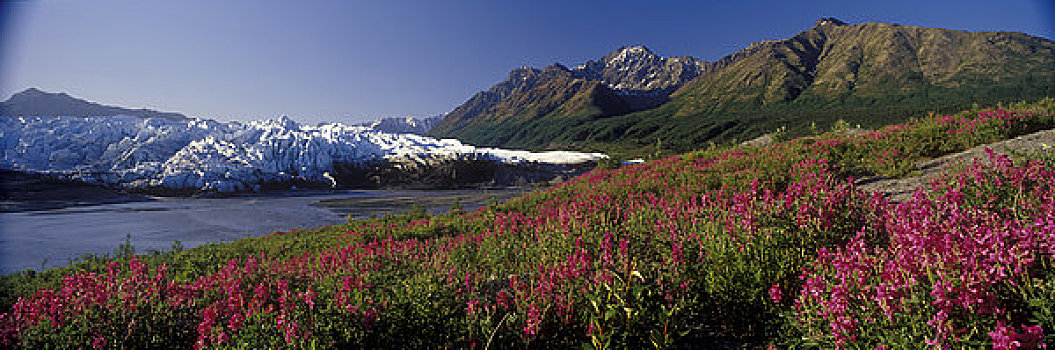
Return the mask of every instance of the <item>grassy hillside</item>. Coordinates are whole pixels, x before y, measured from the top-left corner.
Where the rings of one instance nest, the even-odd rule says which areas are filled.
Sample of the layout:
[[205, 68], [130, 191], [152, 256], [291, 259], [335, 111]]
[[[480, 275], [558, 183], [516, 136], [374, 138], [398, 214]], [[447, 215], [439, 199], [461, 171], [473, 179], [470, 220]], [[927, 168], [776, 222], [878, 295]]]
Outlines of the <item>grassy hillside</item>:
[[880, 195], [860, 192], [849, 177], [870, 175], [909, 176], [915, 161], [1055, 126], [1055, 98], [1038, 102], [924, 118], [859, 134], [839, 130], [762, 147], [713, 148], [612, 170], [597, 170], [555, 187], [471, 212], [456, 211], [438, 216], [416, 213], [271, 235], [170, 253], [93, 259], [72, 267], [4, 277], [0, 340], [4, 347], [193, 347], [551, 348], [783, 346], [923, 348], [930, 344], [953, 347], [1000, 347], [1014, 340], [1026, 345], [1055, 340], [1055, 260], [1055, 166], [1050, 152], [1017, 160], [996, 156], [959, 170], [904, 203], [890, 203]]

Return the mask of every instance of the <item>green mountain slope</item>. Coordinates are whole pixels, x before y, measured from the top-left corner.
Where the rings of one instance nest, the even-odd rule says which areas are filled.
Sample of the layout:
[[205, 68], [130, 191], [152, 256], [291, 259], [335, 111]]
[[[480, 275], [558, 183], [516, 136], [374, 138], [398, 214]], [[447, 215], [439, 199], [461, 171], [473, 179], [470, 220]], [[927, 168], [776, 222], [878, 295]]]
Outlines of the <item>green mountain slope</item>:
[[751, 54], [725, 69], [699, 78], [676, 94], [677, 115], [754, 110], [796, 102], [815, 106], [817, 102], [860, 104], [917, 97], [923, 99], [943, 98], [952, 91], [967, 93], [971, 97], [983, 98], [1005, 88], [1010, 94], [1037, 90], [1041, 92], [1050, 91], [1055, 75], [1055, 43], [1019, 33], [997, 32], [970, 32], [874, 23], [846, 25], [830, 20], [821, 20], [812, 28], [787, 40], [755, 44]]
[[[493, 116], [483, 113], [470, 120], [444, 120], [448, 127], [434, 131], [436, 136], [457, 137], [471, 143], [494, 146], [538, 148], [557, 147], [588, 147], [599, 144], [648, 145], [661, 141], [665, 146], [677, 149], [692, 149], [711, 141], [742, 140], [784, 127], [793, 132], [807, 130], [812, 124], [824, 127], [839, 119], [864, 126], [880, 126], [931, 110], [945, 111], [962, 109], [973, 104], [1038, 98], [1055, 95], [1055, 42], [1020, 33], [1002, 32], [972, 32], [877, 23], [849, 25], [834, 19], [821, 19], [811, 28], [785, 40], [758, 42], [717, 62], [703, 63], [700, 75], [673, 93], [669, 101], [653, 109], [622, 114], [606, 113], [567, 114], [557, 111], [515, 122], [491, 123]], [[546, 137], [524, 138], [510, 133], [536, 131]]]
[[430, 132], [435, 135], [455, 137], [474, 140], [478, 144], [493, 145], [504, 144], [532, 145], [541, 143], [557, 134], [522, 126], [532, 125], [542, 120], [556, 119], [557, 124], [565, 123], [564, 119], [584, 117], [622, 115], [631, 112], [629, 105], [601, 82], [576, 77], [573, 72], [560, 65], [553, 65], [542, 69], [520, 68], [511, 72], [507, 80], [486, 91], [477, 94], [467, 102], [450, 113]]

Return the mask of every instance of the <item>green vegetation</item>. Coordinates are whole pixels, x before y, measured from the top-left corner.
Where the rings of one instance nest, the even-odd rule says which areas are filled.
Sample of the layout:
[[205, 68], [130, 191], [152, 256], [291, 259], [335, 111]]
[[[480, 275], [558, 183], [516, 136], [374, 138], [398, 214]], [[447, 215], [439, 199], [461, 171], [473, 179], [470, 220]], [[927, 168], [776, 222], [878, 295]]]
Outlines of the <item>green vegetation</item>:
[[[299, 230], [163, 253], [110, 257], [90, 257], [70, 267], [4, 276], [0, 340], [5, 347], [30, 348], [128, 347], [475, 348], [651, 348], [747, 346], [893, 348], [1004, 346], [1014, 341], [1022, 345], [1052, 342], [1055, 248], [1055, 168], [1042, 157], [1016, 163], [998, 155], [954, 173], [904, 204], [856, 189], [850, 176], [909, 174], [915, 161], [1055, 126], [1055, 98], [1037, 102], [926, 117], [864, 133], [842, 129], [764, 146], [714, 147], [634, 165], [594, 171], [554, 187], [474, 211], [431, 215], [422, 210], [311, 230]], [[660, 150], [670, 143], [651, 141]]]

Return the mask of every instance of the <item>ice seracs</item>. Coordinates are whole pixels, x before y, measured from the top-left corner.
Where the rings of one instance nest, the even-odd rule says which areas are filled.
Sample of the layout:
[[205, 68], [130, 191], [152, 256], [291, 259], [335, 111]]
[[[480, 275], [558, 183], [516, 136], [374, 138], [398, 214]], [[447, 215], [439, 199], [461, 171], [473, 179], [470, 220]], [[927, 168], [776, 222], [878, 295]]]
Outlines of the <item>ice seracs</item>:
[[235, 122], [227, 123], [194, 118], [183, 121], [125, 116], [106, 117], [0, 117], [0, 168], [40, 172], [58, 172], [82, 179], [130, 187], [185, 189], [222, 192], [255, 190], [262, 184], [300, 180], [336, 184], [332, 174], [335, 164], [414, 159], [418, 160], [457, 155], [472, 155], [478, 159], [490, 159], [505, 163], [535, 162], [553, 164], [576, 164], [601, 159], [603, 154], [570, 152], [533, 152], [474, 147], [452, 139], [436, 139], [418, 135], [381, 132], [370, 126], [356, 126], [334, 123], [312, 126], [300, 124], [287, 117], [244, 123]]

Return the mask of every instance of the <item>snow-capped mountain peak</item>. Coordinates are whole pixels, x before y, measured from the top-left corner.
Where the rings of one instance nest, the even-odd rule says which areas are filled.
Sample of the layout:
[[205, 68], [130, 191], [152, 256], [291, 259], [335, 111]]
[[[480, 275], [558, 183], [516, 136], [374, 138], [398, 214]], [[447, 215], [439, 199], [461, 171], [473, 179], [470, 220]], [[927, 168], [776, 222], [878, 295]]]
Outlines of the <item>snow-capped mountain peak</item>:
[[702, 62], [692, 57], [681, 57], [665, 58], [658, 55], [644, 45], [622, 47], [597, 60], [591, 60], [576, 67], [573, 72], [582, 77], [589, 79], [600, 80], [610, 88], [624, 94], [654, 93], [672, 90], [699, 75]]
[[443, 118], [442, 114], [421, 119], [409, 116], [400, 118], [396, 117], [386, 118], [379, 118], [372, 121], [354, 125], [363, 126], [376, 131], [391, 133], [401, 133], [423, 135], [427, 133], [437, 123]]
[[639, 62], [646, 62], [661, 59], [663, 59], [642, 44], [637, 46], [624, 46], [605, 57], [604, 60], [607, 64], [614, 64], [628, 61]]

